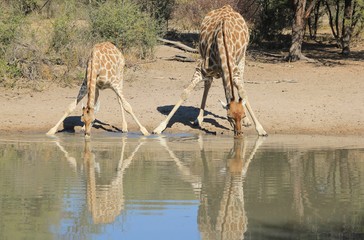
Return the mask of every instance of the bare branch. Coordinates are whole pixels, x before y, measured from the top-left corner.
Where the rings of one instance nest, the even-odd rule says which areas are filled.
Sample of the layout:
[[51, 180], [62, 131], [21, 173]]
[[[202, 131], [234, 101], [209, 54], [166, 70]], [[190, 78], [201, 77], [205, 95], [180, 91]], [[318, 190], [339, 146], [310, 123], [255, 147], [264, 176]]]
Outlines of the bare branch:
[[174, 41], [169, 40], [161, 38], [158, 38], [158, 40], [163, 42], [166, 43], [171, 44], [177, 47], [178, 48], [179, 48], [188, 52], [197, 53], [198, 53], [198, 50], [190, 47], [180, 42]]
[[307, 19], [311, 13], [311, 12], [313, 9], [317, 1], [318, 0], [312, 0], [310, 4], [306, 10], [304, 18]]

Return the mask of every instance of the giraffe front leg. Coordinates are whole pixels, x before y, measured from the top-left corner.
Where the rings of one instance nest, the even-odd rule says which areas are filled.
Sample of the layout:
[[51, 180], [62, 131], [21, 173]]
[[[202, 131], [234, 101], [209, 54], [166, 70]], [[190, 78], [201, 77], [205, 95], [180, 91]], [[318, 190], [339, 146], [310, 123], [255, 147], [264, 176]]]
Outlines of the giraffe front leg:
[[256, 117], [252, 109], [248, 100], [249, 99], [245, 99], [246, 101], [246, 105], [245, 105], [249, 113], [250, 114], [255, 125], [255, 128], [259, 136], [268, 136], [268, 135]]
[[[245, 55], [242, 60], [239, 62], [238, 66], [237, 71], [234, 72], [234, 77], [233, 79], [235, 87], [237, 87], [239, 97], [243, 99], [243, 105], [245, 112], [247, 112], [246, 103], [247, 96], [244, 87], [244, 80], [243, 80], [245, 61]], [[252, 125], [250, 120], [248, 117], [248, 115], [247, 115], [243, 118], [242, 123], [242, 125], [246, 127], [248, 127]]]
[[[99, 91], [100, 91], [96, 86], [95, 90], [95, 94], [94, 107], [94, 117], [93, 115], [94, 120], [92, 120], [90, 128], [92, 129], [93, 126], [95, 122], [96, 118], [95, 119], [95, 114], [100, 110], [100, 106], [101, 104], [99, 98]], [[81, 131], [85, 133], [86, 131], [86, 124], [84, 124], [81, 129]], [[87, 138], [91, 137], [89, 135], [85, 135], [86, 139]], [[84, 107], [81, 108], [84, 109]]]
[[61, 125], [65, 118], [69, 116], [74, 110], [75, 109], [77, 104], [77, 100], [76, 100], [70, 104], [64, 114], [61, 118], [56, 124], [54, 127], [49, 130], [46, 134], [49, 135], [54, 135], [57, 131], [58, 127]]
[[201, 126], [202, 123], [204, 119], [204, 111], [206, 104], [207, 97], [212, 83], [212, 77], [207, 77], [209, 78], [204, 78], [204, 91], [202, 100], [200, 109], [199, 114], [197, 118], [194, 122], [195, 125]]
[[122, 131], [123, 133], [127, 133], [128, 132], [126, 118], [125, 119], [125, 114], [122, 102], [120, 98], [118, 98], [118, 102], [119, 102], [121, 108], [122, 118]]
[[[139, 127], [141, 132], [146, 136], [150, 135], [146, 128], [141, 124], [133, 112], [131, 105], [127, 102], [122, 93], [121, 88], [116, 88], [115, 91], [118, 96], [119, 99], [121, 103], [122, 108], [128, 113], [130, 114]], [[124, 117], [123, 122], [127, 123], [126, 122], [125, 119]]]
[[186, 88], [184, 90], [181, 95], [179, 100], [175, 105], [172, 110], [168, 115], [165, 120], [160, 123], [158, 127], [153, 130], [153, 133], [156, 134], [160, 134], [167, 126], [170, 120], [175, 113], [181, 105], [188, 97], [197, 84], [199, 82], [202, 80], [201, 69], [202, 68], [198, 67], [193, 75], [192, 81], [191, 81], [190, 85]]
[[[250, 120], [249, 119], [247, 115], [243, 118], [242, 123], [244, 127], [250, 127], [252, 125]], [[247, 109], [245, 103], [243, 104], [245, 111], [246, 113], [247, 111]]]
[[[267, 134], [258, 120], [255, 115], [250, 105], [246, 92], [244, 88], [243, 76], [244, 70], [245, 60], [245, 56], [241, 61], [238, 66], [238, 71], [236, 75], [234, 75], [234, 83], [238, 90], [239, 97], [241, 97], [245, 103], [246, 104], [243, 104], [245, 108], [249, 113], [254, 123], [255, 127], [256, 130], [259, 136], [267, 136]], [[243, 119], [243, 125], [246, 126], [250, 126], [251, 124], [247, 116]]]

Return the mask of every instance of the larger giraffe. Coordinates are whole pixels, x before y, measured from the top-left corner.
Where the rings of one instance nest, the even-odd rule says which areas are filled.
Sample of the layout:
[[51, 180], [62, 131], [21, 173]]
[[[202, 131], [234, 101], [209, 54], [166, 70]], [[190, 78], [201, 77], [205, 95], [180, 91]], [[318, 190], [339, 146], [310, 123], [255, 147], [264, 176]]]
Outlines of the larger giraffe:
[[127, 124], [125, 118], [124, 110], [130, 114], [138, 125], [141, 132], [145, 135], [149, 135], [148, 131], [141, 124], [133, 112], [131, 105], [127, 102], [122, 93], [123, 83], [123, 74], [125, 63], [125, 59], [121, 52], [116, 46], [109, 42], [105, 42], [94, 45], [86, 71], [86, 76], [80, 89], [76, 100], [70, 104], [62, 117], [53, 128], [50, 129], [47, 133], [48, 135], [52, 135], [56, 133], [58, 128], [67, 116], [68, 116], [73, 112], [77, 105], [87, 93], [88, 95], [87, 106], [83, 108], [83, 113], [82, 120], [85, 124], [85, 137], [89, 137], [91, 132], [92, 124], [95, 119], [94, 113], [96, 104], [99, 96], [99, 90], [110, 88], [117, 94], [118, 100], [121, 108], [122, 116], [122, 131], [127, 133]]
[[[199, 46], [199, 51], [202, 58], [197, 67], [190, 84], [182, 93], [180, 99], [166, 118], [153, 132], [160, 133], [166, 128], [168, 123], [181, 104], [185, 101], [190, 93], [200, 81], [204, 80], [204, 91], [200, 111], [195, 123], [201, 125], [204, 117], [204, 111], [206, 100], [213, 78], [222, 78], [225, 92], [226, 100], [228, 104], [224, 106], [227, 110], [227, 117], [234, 130], [234, 134], [238, 136], [242, 134], [241, 125], [242, 118], [245, 125], [250, 125], [249, 121], [245, 115], [243, 104], [248, 111], [255, 125], [256, 130], [260, 136], [266, 136], [267, 134], [253, 112], [245, 92], [243, 78], [246, 51], [249, 40], [249, 31], [244, 19], [241, 15], [233, 10], [231, 6], [227, 5], [219, 9], [211, 11], [204, 19], [201, 26]], [[235, 102], [234, 87], [238, 89], [239, 101]]]

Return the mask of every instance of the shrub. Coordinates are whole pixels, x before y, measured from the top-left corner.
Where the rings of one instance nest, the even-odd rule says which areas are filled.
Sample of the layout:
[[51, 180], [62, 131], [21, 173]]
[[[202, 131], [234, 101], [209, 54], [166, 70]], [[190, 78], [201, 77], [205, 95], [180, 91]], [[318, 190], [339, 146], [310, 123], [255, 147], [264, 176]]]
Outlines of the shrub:
[[216, 9], [228, 4], [232, 6], [232, 7], [236, 9], [236, 4], [237, 0], [177, 0], [177, 6], [173, 12], [173, 18], [174, 26], [180, 29], [187, 30], [196, 30], [200, 29], [200, 25], [203, 19], [207, 13], [214, 9]]
[[0, 56], [3, 56], [6, 50], [7, 46], [11, 44], [16, 35], [16, 30], [20, 25], [22, 21], [23, 17], [23, 16], [19, 14], [15, 14], [14, 12], [6, 12], [0, 8]]
[[13, 7], [17, 10], [24, 14], [29, 14], [34, 11], [38, 9], [39, 9], [39, 7], [36, 0], [16, 0], [12, 2]]
[[17, 77], [21, 75], [20, 70], [13, 64], [8, 64], [5, 58], [6, 53], [9, 47], [12, 43], [16, 35], [16, 31], [22, 22], [23, 16], [19, 14], [15, 14], [14, 12], [5, 12], [1, 7], [0, 9], [0, 65], [0, 81], [2, 84], [5, 78], [12, 78]]
[[19, 77], [22, 75], [20, 69], [18, 69], [15, 65], [11, 65], [9, 64], [4, 60], [0, 59], [0, 85], [3, 86], [7, 85], [7, 79], [11, 79]]
[[153, 49], [156, 44], [156, 39], [157, 33], [155, 21], [148, 15], [140, 11], [138, 6], [130, 1], [126, 0], [121, 3], [107, 2], [91, 13], [91, 23], [94, 34], [99, 35], [102, 39], [110, 41], [114, 43], [128, 53], [134, 52], [141, 58], [145, 58], [153, 54]]
[[259, 22], [255, 29], [257, 37], [261, 39], [271, 40], [275, 40], [276, 37], [280, 35], [285, 28], [291, 26], [292, 10], [290, 1], [280, 0], [271, 0], [267, 1], [261, 1], [261, 9]]
[[79, 19], [81, 13], [79, 10], [78, 2], [74, 0], [68, 0], [62, 5], [63, 11], [53, 20], [53, 33], [50, 46], [50, 51], [48, 54], [52, 61], [57, 63], [57, 65], [63, 65], [66, 67], [66, 71], [62, 74], [58, 73], [54, 76], [57, 78], [63, 79], [68, 86], [79, 74], [78, 66], [85, 68], [90, 49], [94, 42], [91, 35], [91, 30], [86, 20]]
[[158, 32], [161, 36], [164, 32], [168, 30], [168, 22], [171, 18], [172, 11], [175, 5], [176, 0], [134, 0], [140, 7], [143, 12], [149, 13], [152, 18], [157, 22]]

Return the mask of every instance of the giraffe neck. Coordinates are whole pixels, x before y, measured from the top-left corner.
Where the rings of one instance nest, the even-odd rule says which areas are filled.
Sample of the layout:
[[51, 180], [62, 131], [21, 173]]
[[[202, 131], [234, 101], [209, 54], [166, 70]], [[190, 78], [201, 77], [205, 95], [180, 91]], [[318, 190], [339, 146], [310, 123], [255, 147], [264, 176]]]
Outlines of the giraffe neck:
[[[228, 101], [235, 100], [235, 98], [233, 86], [233, 81], [231, 65], [230, 61], [230, 57], [227, 44], [226, 41], [226, 36], [225, 21], [222, 21], [222, 35], [224, 47], [226, 54], [226, 59], [229, 76], [228, 75], [231, 91], [231, 99], [227, 99]], [[229, 96], [225, 96], [228, 98], [229, 98]]]
[[88, 98], [87, 105], [88, 109], [94, 109], [95, 101], [96, 82], [97, 80], [97, 68], [95, 67], [97, 63], [97, 61], [99, 61], [96, 56], [96, 49], [94, 49], [91, 54], [91, 57], [89, 61], [87, 80], [88, 94]]

